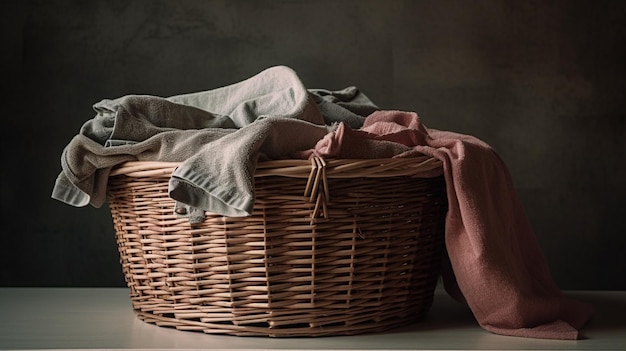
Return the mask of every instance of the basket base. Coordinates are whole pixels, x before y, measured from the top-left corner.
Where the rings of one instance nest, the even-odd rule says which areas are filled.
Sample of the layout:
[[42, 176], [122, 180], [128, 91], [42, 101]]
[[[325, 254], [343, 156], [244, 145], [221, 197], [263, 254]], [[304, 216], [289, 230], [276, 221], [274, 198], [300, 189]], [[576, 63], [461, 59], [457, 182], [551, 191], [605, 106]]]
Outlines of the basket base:
[[[385, 311], [384, 315], [372, 313], [370, 309], [364, 309], [361, 315], [357, 314], [353, 316], [344, 312], [334, 311], [334, 317], [324, 310], [311, 312], [309, 323], [290, 323], [288, 311], [284, 311], [282, 318], [279, 312], [268, 312], [266, 317], [259, 316], [259, 321], [252, 320], [237, 322], [235, 316], [230, 316], [231, 320], [220, 321], [210, 314], [199, 312], [195, 312], [195, 318], [177, 318], [178, 313], [157, 313], [135, 310], [136, 315], [141, 321], [161, 327], [170, 328], [185, 331], [236, 336], [261, 337], [270, 337], [274, 338], [287, 337], [316, 337], [343, 336], [382, 332], [420, 322], [424, 320], [428, 313], [429, 308], [410, 314], [406, 314], [406, 310], [392, 311]], [[301, 321], [303, 316], [299, 315], [294, 318]], [[432, 305], [432, 299], [428, 306]]]

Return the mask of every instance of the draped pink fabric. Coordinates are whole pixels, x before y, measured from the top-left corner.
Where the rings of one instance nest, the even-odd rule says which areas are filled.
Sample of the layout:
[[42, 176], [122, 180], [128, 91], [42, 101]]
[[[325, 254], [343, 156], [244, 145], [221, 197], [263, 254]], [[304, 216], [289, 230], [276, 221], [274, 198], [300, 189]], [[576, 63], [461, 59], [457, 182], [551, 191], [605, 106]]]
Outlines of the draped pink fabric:
[[516, 192], [506, 165], [488, 144], [472, 136], [426, 128], [415, 113], [399, 111], [377, 111], [369, 116], [360, 130], [354, 130], [343, 124], [319, 142], [315, 148], [306, 152], [303, 156], [314, 155], [331, 158], [411, 157], [416, 154], [430, 155], [442, 160], [449, 206], [446, 222], [445, 242], [449, 260], [442, 273], [446, 290], [453, 298], [468, 304], [480, 326], [491, 332], [504, 335], [556, 339], [579, 339], [579, 330], [591, 317], [594, 309], [585, 303], [571, 299], [564, 295], [554, 282], [545, 259]]

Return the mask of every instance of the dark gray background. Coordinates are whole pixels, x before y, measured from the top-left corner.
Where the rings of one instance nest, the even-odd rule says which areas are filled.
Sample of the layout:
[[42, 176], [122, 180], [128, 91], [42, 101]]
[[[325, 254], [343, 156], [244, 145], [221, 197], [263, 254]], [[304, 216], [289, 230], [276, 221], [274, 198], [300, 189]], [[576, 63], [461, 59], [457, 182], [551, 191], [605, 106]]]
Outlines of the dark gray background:
[[58, 171], [61, 150], [85, 121], [93, 117], [92, 103], [129, 94], [169, 95], [212, 89], [245, 79], [270, 66], [281, 64], [294, 68], [309, 88], [340, 89], [349, 85], [357, 86], [382, 108], [416, 111], [428, 127], [475, 135], [492, 145], [509, 166], [514, 181], [559, 287], [566, 289], [626, 289], [625, 175], [626, 7], [623, 1], [551, 0], [511, 1], [406, 1], [374, 0], [310, 1], [149, 1], [2, 1], [2, 147], [0, 281], [1, 286], [120, 286], [124, 285], [108, 208], [74, 208], [49, 198]]

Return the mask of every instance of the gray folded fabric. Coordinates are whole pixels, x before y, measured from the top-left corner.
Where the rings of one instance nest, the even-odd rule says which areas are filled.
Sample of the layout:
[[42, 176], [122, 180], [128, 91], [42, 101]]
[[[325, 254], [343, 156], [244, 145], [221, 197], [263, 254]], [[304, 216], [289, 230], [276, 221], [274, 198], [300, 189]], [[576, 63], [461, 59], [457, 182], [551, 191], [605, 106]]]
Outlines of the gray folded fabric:
[[352, 128], [357, 129], [361, 127], [366, 117], [379, 109], [366, 95], [354, 86], [350, 86], [340, 90], [333, 91], [325, 89], [309, 89], [325, 120], [326, 124], [330, 124], [343, 122]]
[[[250, 213], [254, 194], [252, 178], [258, 157], [262, 153], [271, 158], [280, 158], [293, 152], [312, 148], [327, 132], [324, 120], [313, 98], [294, 71], [287, 67], [277, 66], [268, 69], [244, 81], [217, 89], [165, 98], [143, 95], [129, 95], [113, 100], [103, 100], [94, 105], [96, 116], [85, 123], [64, 150], [61, 159], [62, 171], [57, 179], [51, 197], [75, 206], [91, 205], [99, 208], [104, 203], [108, 176], [112, 167], [130, 160], [150, 160], [183, 162], [174, 173], [175, 177], [171, 184], [171, 197], [188, 205], [211, 212], [242, 216]], [[190, 211], [196, 220], [198, 211]]]
[[324, 120], [308, 91], [296, 73], [290, 68], [283, 66], [276, 66], [267, 69], [248, 79], [231, 85], [208, 91], [179, 95], [167, 99], [173, 102], [196, 107], [212, 113], [229, 117], [237, 128], [243, 127], [261, 118], [276, 116], [294, 118], [317, 124], [325, 124]]
[[235, 124], [228, 116], [220, 115], [214, 112], [204, 110], [196, 106], [172, 102], [165, 98], [146, 95], [129, 95], [113, 100], [105, 99], [92, 106], [97, 113], [93, 119], [86, 122], [81, 128], [80, 133], [106, 146], [113, 146], [143, 141], [157, 134], [165, 131], [195, 129], [216, 128], [236, 128]]
[[56, 180], [52, 193], [53, 198], [73, 206], [79, 207], [90, 205], [100, 208], [106, 200], [106, 188], [110, 171], [115, 166], [128, 161], [151, 161], [182, 162], [196, 154], [199, 148], [235, 131], [235, 129], [226, 129], [208, 128], [201, 130], [176, 130], [161, 132], [144, 141], [113, 146], [105, 146], [82, 134], [76, 135], [68, 144], [62, 152], [61, 161], [62, 170]]
[[254, 203], [254, 174], [258, 158], [275, 159], [295, 156], [298, 151], [305, 150], [312, 147], [328, 133], [326, 125], [318, 125], [296, 119], [276, 117], [261, 119], [215, 141], [202, 146], [198, 152], [175, 169], [169, 182], [169, 194], [171, 198], [189, 205], [228, 216], [247, 216], [252, 214]]

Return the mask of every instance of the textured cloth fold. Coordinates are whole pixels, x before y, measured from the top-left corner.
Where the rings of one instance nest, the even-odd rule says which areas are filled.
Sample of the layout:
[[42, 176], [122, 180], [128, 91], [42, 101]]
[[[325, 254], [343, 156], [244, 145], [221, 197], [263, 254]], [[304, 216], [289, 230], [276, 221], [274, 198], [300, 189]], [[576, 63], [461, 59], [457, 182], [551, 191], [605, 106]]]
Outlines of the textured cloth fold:
[[[247, 216], [252, 214], [254, 203], [254, 173], [258, 158], [269, 159], [280, 159], [311, 147], [327, 134], [327, 126], [313, 124], [302, 120], [276, 117], [259, 120], [220, 139], [202, 146], [196, 153], [175, 169], [170, 179], [169, 190], [170, 197], [189, 205], [228, 216]], [[292, 135], [296, 137], [283, 137]]]
[[325, 119], [326, 124], [330, 124], [342, 122], [347, 124], [352, 128], [357, 129], [362, 126], [367, 116], [379, 109], [368, 97], [355, 86], [350, 86], [343, 89], [334, 91], [323, 89], [308, 89]]
[[115, 166], [128, 161], [148, 161], [181, 162], [196, 154], [198, 147], [212, 142], [234, 131], [233, 129], [220, 129], [213, 128], [200, 130], [175, 130], [159, 133], [143, 141], [139, 142], [121, 144], [113, 147], [106, 147], [86, 136], [81, 134], [75, 136], [68, 144], [62, 152], [61, 161], [62, 169], [57, 178], [52, 193], [52, 198], [73, 206], [80, 207], [91, 205], [97, 208], [102, 206], [106, 200], [106, 188], [110, 171]]
[[[100, 207], [105, 200], [108, 175], [112, 167], [127, 161], [171, 161], [183, 163], [174, 173], [176, 177], [172, 183], [171, 196], [178, 201], [189, 201], [186, 205], [199, 206], [206, 211], [239, 216], [249, 214], [254, 192], [251, 177], [260, 152], [276, 157], [312, 147], [327, 131], [324, 119], [310, 93], [293, 70], [283, 65], [269, 68], [246, 80], [221, 88], [166, 98], [143, 95], [129, 95], [113, 100], [104, 99], [93, 106], [97, 116], [83, 124], [78, 135], [73, 138], [64, 149], [61, 158], [62, 171], [57, 178], [51, 197], [71, 205]], [[298, 138], [279, 138], [272, 129], [275, 121], [277, 131]], [[217, 140], [232, 133], [237, 135], [224, 141]], [[200, 216], [194, 215], [193, 220], [200, 220]]]
[[449, 294], [468, 305], [479, 323], [485, 330], [504, 335], [558, 339], [578, 339], [578, 331], [591, 317], [593, 310], [591, 306], [564, 296], [553, 281], [545, 259], [515, 191], [510, 175], [503, 161], [488, 144], [472, 136], [426, 128], [415, 113], [399, 111], [376, 111], [366, 119], [361, 130], [355, 132], [346, 126], [337, 129], [319, 142], [313, 150], [307, 150], [304, 154], [330, 157], [348, 155], [370, 159], [372, 150], [386, 150], [384, 143], [397, 142], [408, 148], [395, 157], [407, 157], [413, 154], [426, 154], [443, 161], [449, 210], [446, 219], [445, 239], [449, 262], [443, 272], [445, 287]]

